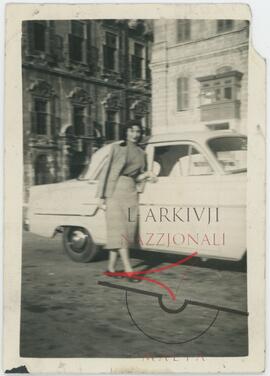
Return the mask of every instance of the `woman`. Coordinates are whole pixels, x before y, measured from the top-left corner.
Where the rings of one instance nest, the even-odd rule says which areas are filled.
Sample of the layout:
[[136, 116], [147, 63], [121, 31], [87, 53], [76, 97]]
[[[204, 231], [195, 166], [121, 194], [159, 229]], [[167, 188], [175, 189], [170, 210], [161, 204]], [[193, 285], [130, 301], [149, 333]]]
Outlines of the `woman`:
[[[141, 124], [134, 120], [128, 122], [124, 132], [124, 142], [113, 144], [109, 156], [108, 161], [99, 182], [98, 190], [97, 194], [100, 199], [99, 207], [106, 206], [107, 243], [105, 248], [110, 249], [108, 269], [109, 272], [115, 272], [115, 268], [118, 256], [120, 254], [124, 267], [125, 272], [129, 273], [133, 271], [129, 257], [129, 246], [135, 242], [136, 231], [137, 227], [138, 199], [137, 183], [142, 183], [146, 181], [154, 182], [156, 178], [154, 174], [150, 171], [146, 171], [146, 154], [138, 145], [142, 137], [142, 129]], [[129, 277], [129, 281], [136, 282], [140, 281]]]

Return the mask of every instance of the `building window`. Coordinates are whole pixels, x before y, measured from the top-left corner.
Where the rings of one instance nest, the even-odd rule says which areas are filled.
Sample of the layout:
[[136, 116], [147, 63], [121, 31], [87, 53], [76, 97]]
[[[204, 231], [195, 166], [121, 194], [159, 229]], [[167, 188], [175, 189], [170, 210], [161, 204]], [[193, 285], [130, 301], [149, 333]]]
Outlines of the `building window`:
[[188, 109], [189, 105], [189, 79], [186, 77], [182, 77], [177, 79], [177, 111], [182, 111]]
[[55, 132], [58, 125], [58, 120], [55, 115], [55, 93], [53, 87], [49, 83], [44, 80], [37, 80], [32, 83], [28, 89], [32, 96], [31, 105], [31, 131], [32, 135], [40, 135], [53, 136]]
[[201, 105], [213, 104], [214, 103], [227, 101], [238, 100], [240, 99], [240, 85], [233, 79], [227, 79], [211, 80], [207, 82], [201, 84]]
[[243, 74], [238, 71], [226, 71], [228, 72], [197, 78], [201, 85], [200, 99], [201, 105], [201, 121], [212, 121], [236, 118], [240, 118], [241, 92], [241, 79]]
[[47, 135], [48, 131], [48, 115], [47, 111], [48, 103], [46, 100], [37, 98], [34, 101], [34, 112], [33, 127], [32, 127], [35, 134], [40, 135]]
[[82, 106], [73, 105], [73, 123], [74, 135], [77, 136], [83, 136], [85, 133], [85, 124], [84, 107]]
[[71, 21], [71, 32], [69, 35], [69, 49], [70, 59], [77, 62], [82, 62], [84, 58], [83, 48], [84, 46], [84, 23], [83, 23], [79, 21]]
[[182, 19], [184, 20], [177, 20], [177, 42], [185, 42], [190, 40], [191, 36], [191, 21], [187, 19]]
[[46, 35], [45, 37], [46, 26], [45, 22], [35, 22], [37, 21], [33, 22], [33, 44], [34, 50], [41, 51], [45, 51], [45, 45]]
[[105, 44], [103, 47], [104, 68], [108, 70], [115, 70], [116, 66], [116, 58], [115, 54], [117, 47], [117, 37], [114, 33], [106, 32], [105, 37]]
[[233, 20], [218, 20], [217, 23], [217, 32], [219, 33], [229, 31], [233, 29]]
[[137, 80], [135, 79], [140, 79], [142, 78], [143, 66], [143, 60], [144, 46], [138, 43], [135, 43], [134, 46], [134, 54], [132, 57], [132, 79]]
[[116, 116], [116, 112], [114, 111], [108, 110], [106, 113], [106, 139], [109, 140], [115, 140], [118, 138], [117, 135], [117, 127]]

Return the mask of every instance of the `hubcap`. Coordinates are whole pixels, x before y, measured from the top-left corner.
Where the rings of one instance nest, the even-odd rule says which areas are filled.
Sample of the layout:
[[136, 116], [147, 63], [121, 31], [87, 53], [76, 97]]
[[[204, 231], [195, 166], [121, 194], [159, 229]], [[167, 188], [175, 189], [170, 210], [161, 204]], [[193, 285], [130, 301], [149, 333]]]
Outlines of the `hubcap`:
[[73, 251], [78, 252], [82, 252], [86, 244], [88, 237], [88, 235], [81, 229], [76, 229], [70, 233], [69, 240], [69, 244]]

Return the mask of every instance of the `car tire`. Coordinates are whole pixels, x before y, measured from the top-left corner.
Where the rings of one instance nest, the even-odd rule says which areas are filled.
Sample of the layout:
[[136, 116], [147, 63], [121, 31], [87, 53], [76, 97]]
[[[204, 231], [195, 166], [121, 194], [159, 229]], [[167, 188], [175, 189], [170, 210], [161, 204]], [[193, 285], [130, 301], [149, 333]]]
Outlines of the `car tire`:
[[67, 254], [73, 261], [78, 262], [85, 263], [89, 262], [94, 261], [96, 255], [98, 251], [98, 248], [94, 242], [89, 232], [85, 228], [81, 227], [77, 227], [65, 227], [63, 233], [63, 245], [64, 249]]

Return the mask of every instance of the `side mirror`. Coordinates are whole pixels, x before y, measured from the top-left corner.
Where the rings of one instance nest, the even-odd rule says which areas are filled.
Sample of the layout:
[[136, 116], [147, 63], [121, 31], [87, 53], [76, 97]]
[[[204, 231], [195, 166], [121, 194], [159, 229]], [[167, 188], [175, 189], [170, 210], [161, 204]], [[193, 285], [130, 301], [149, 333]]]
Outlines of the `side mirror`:
[[153, 171], [156, 176], [158, 176], [161, 170], [161, 167], [159, 163], [155, 161], [153, 163]]

